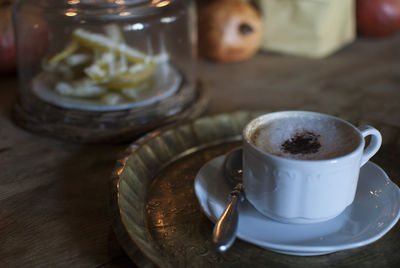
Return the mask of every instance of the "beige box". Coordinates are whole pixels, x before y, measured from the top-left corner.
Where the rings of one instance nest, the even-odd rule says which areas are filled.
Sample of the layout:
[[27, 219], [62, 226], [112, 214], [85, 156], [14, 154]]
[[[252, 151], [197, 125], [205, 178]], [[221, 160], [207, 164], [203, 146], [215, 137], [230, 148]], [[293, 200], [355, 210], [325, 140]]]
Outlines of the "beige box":
[[259, 8], [263, 18], [264, 25], [262, 49], [282, 53], [315, 58], [319, 58], [327, 56], [354, 40], [356, 36], [355, 23], [355, 5], [354, 0], [255, 0], [251, 1]]

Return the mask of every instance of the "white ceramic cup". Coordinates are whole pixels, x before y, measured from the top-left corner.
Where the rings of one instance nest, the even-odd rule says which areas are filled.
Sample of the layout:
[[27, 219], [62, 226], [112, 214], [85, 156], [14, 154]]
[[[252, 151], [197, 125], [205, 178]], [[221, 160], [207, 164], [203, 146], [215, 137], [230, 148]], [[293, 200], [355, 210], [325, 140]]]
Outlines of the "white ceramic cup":
[[[344, 120], [328, 115], [311, 112], [299, 111], [286, 111], [262, 115], [248, 123], [243, 131], [243, 180], [246, 198], [259, 212], [275, 220], [290, 223], [313, 223], [325, 221], [335, 217], [345, 210], [353, 201], [355, 196], [360, 168], [379, 150], [382, 140], [381, 135], [378, 130], [370, 126], [364, 126], [357, 128]], [[335, 121], [335, 123], [340, 124], [360, 138], [356, 139], [355, 149], [345, 155], [330, 159], [320, 160], [298, 160], [275, 155], [264, 151], [254, 145], [250, 140], [251, 136], [258, 127], [269, 120], [281, 117], [300, 116], [305, 115]], [[365, 136], [372, 136], [369, 143], [365, 149]]]

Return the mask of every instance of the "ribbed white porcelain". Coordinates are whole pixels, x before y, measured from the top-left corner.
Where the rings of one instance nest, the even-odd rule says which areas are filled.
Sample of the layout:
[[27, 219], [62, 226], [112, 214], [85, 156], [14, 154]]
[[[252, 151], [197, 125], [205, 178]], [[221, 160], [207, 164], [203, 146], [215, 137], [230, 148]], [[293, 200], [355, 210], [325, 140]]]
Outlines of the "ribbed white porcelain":
[[[353, 202], [357, 187], [360, 168], [378, 151], [382, 140], [380, 133], [372, 127], [368, 126], [357, 128], [347, 122], [335, 117], [318, 113], [298, 111], [288, 111], [263, 115], [253, 120], [243, 130], [243, 180], [245, 188], [246, 199], [261, 213], [275, 220], [290, 223], [314, 223], [328, 220], [334, 218]], [[360, 136], [356, 149], [344, 156], [325, 160], [297, 160], [276, 156], [261, 150], [250, 142], [251, 133], [256, 129], [258, 125], [272, 117], [288, 116], [309, 115], [341, 122]], [[364, 138], [370, 134], [372, 138], [366, 149]]]

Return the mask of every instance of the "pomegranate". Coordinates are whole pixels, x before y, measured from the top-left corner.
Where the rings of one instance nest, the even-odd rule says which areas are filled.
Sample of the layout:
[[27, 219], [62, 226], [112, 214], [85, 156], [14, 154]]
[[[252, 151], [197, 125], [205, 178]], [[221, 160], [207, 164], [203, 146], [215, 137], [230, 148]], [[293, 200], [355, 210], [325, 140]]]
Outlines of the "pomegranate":
[[245, 60], [255, 54], [259, 49], [262, 39], [262, 22], [260, 14], [251, 5], [240, 0], [217, 0], [202, 8], [199, 13], [199, 51], [201, 56], [221, 62], [237, 62]]

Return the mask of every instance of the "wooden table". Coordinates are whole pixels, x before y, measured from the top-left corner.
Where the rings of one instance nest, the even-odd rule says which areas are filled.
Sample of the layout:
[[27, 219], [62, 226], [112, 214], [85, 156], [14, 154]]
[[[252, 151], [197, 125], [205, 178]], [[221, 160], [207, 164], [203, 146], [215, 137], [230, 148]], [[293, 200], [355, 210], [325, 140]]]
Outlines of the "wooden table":
[[[109, 177], [117, 158], [127, 145], [83, 145], [32, 134], [16, 126], [11, 119], [11, 109], [16, 96], [17, 86], [16, 77], [2, 77], [0, 83], [0, 267], [135, 267], [120, 247], [113, 232], [108, 208], [109, 196]], [[226, 65], [203, 61], [199, 62], [199, 74], [209, 87], [211, 98], [208, 114], [234, 111], [240, 109], [267, 109], [271, 110], [304, 109], [359, 118], [400, 128], [400, 34], [392, 38], [381, 40], [360, 39], [332, 56], [322, 60], [317, 60], [266, 53], [260, 53], [245, 63]], [[389, 176], [400, 176], [396, 172], [388, 170]]]

